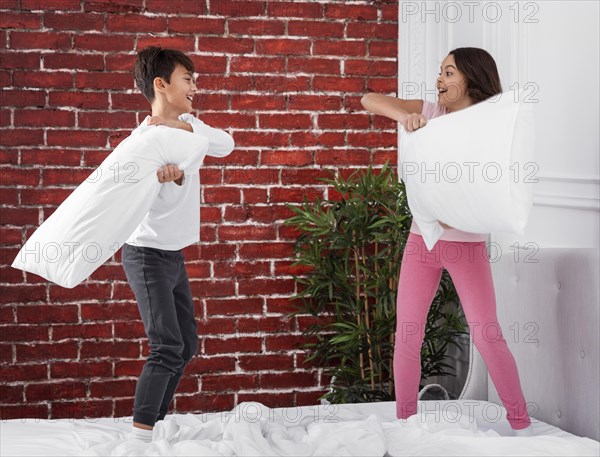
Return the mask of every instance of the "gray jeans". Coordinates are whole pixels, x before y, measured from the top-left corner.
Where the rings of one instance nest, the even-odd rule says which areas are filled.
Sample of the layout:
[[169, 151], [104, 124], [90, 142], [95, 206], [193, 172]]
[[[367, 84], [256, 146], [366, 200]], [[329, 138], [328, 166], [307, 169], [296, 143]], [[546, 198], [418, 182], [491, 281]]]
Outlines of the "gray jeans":
[[194, 305], [182, 251], [170, 251], [147, 247], [135, 246], [125, 243], [122, 248], [122, 257], [123, 267], [129, 284], [135, 295], [146, 334], [149, 339], [150, 351], [137, 383], [134, 402], [133, 421], [152, 426], [159, 420], [164, 419], [187, 362], [195, 356], [198, 350], [197, 324], [194, 315]]

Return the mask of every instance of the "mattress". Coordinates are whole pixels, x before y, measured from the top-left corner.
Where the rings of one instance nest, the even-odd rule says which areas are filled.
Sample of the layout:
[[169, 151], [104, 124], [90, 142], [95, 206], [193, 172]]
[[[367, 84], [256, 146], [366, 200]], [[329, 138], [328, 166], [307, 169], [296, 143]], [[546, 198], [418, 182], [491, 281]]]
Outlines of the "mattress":
[[566, 455], [599, 456], [600, 442], [571, 434], [549, 424], [533, 419], [534, 436], [515, 436], [506, 419], [504, 408], [494, 403], [474, 400], [418, 401], [418, 413], [405, 420], [395, 418], [395, 402], [388, 402], [279, 408], [269, 408], [259, 402], [244, 402], [228, 412], [197, 414], [172, 414], [156, 424], [152, 444], [125, 438], [131, 427], [132, 417], [89, 419], [13, 419], [0, 422], [0, 456], [121, 456], [130, 455], [211, 456], [339, 455], [352, 456], [392, 456], [425, 455], [429, 456], [540, 455]]

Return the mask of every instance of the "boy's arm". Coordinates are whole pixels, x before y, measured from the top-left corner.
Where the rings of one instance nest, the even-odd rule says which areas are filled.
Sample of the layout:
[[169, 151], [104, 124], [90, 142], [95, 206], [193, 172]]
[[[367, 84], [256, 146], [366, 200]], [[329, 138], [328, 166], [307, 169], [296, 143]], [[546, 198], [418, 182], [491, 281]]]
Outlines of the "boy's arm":
[[207, 155], [217, 157], [222, 157], [226, 156], [232, 152], [235, 146], [234, 140], [228, 133], [223, 130], [211, 127], [206, 124], [191, 114], [187, 113], [179, 116], [179, 120], [166, 119], [160, 116], [149, 116], [148, 125], [164, 125], [169, 127], [182, 129], [193, 133], [202, 135], [208, 138], [209, 142]]
[[[190, 123], [185, 121], [166, 119], [160, 116], [149, 116], [148, 125], [164, 125], [169, 127], [182, 129], [192, 133], [193, 129]], [[172, 181], [182, 187], [185, 177], [184, 173], [180, 172], [178, 168], [176, 174], [169, 174], [169, 165], [165, 165], [156, 172], [160, 182], [163, 183]], [[178, 174], [182, 175], [176, 180], [174, 176]]]
[[[209, 143], [207, 155], [218, 157], [222, 157], [226, 156], [232, 152], [235, 146], [233, 138], [226, 132], [209, 126], [192, 115], [188, 113], [180, 115], [178, 120], [165, 119], [159, 116], [149, 116], [148, 125], [164, 125], [169, 127], [182, 129], [191, 132], [208, 137]], [[175, 180], [171, 179], [177, 184], [181, 186], [185, 178], [183, 174], [180, 178]], [[167, 165], [158, 171], [166, 169]]]
[[234, 140], [228, 133], [223, 130], [211, 127], [206, 124], [191, 114], [187, 113], [180, 116], [180, 119], [191, 126], [193, 133], [199, 134], [208, 137], [209, 143], [207, 155], [215, 157], [224, 157], [230, 154], [233, 150], [235, 146]]
[[165, 118], [161, 116], [148, 116], [148, 125], [162, 125], [173, 128], [177, 128], [185, 130], [189, 132], [193, 132], [192, 126], [187, 122], [180, 120], [174, 120]]

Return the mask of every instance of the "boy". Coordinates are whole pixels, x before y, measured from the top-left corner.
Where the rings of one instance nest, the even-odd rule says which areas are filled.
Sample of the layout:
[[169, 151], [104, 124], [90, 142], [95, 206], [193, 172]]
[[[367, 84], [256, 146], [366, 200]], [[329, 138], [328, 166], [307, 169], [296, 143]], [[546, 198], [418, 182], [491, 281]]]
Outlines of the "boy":
[[[200, 186], [198, 173], [186, 177], [175, 165], [169, 164], [156, 171], [159, 182], [164, 183], [149, 212], [123, 246], [122, 251], [123, 266], [128, 282], [134, 293], [151, 349], [136, 386], [133, 413], [133, 426], [129, 437], [151, 443], [153, 427], [158, 420], [164, 419], [185, 366], [198, 351], [198, 339], [193, 300], [184, 261], [183, 248], [199, 241], [199, 206]], [[151, 105], [153, 115], [147, 117], [137, 129], [149, 129], [156, 125], [180, 128], [209, 138], [208, 156], [223, 157], [234, 149], [234, 141], [228, 133], [210, 127], [191, 115], [193, 96], [196, 90], [193, 62], [180, 51], [150, 46], [138, 53], [134, 71], [136, 84]]]

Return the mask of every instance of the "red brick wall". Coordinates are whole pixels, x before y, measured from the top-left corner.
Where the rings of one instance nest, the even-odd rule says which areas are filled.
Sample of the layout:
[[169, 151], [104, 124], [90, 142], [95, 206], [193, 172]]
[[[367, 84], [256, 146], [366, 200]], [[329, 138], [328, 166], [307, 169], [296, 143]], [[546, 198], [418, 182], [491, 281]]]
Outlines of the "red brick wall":
[[310, 317], [287, 318], [295, 288], [292, 264], [295, 233], [281, 224], [291, 214], [285, 205], [307, 198], [329, 198], [328, 188], [315, 180], [333, 170], [345, 174], [369, 164], [396, 163], [396, 125], [381, 118], [371, 118], [360, 106], [360, 96], [369, 91], [396, 93], [397, 81], [397, 4], [392, 1], [325, 2], [124, 0], [99, 1], [77, 0], [0, 0], [1, 166], [1, 216], [0, 373], [1, 417], [90, 417], [131, 415], [135, 385], [148, 350], [136, 303], [122, 270], [120, 253], [95, 272], [87, 283], [68, 290], [9, 266], [26, 239], [149, 112], [148, 102], [134, 88], [132, 69], [136, 51], [151, 44], [177, 48], [191, 55], [200, 74], [196, 114], [210, 125], [230, 131], [237, 147], [228, 158], [208, 160], [202, 170], [201, 243], [184, 249], [202, 339], [199, 353], [185, 371], [173, 406], [178, 413], [229, 410], [242, 401], [256, 400], [272, 407], [314, 404], [329, 382], [316, 367], [302, 364], [306, 354], [297, 348]]

